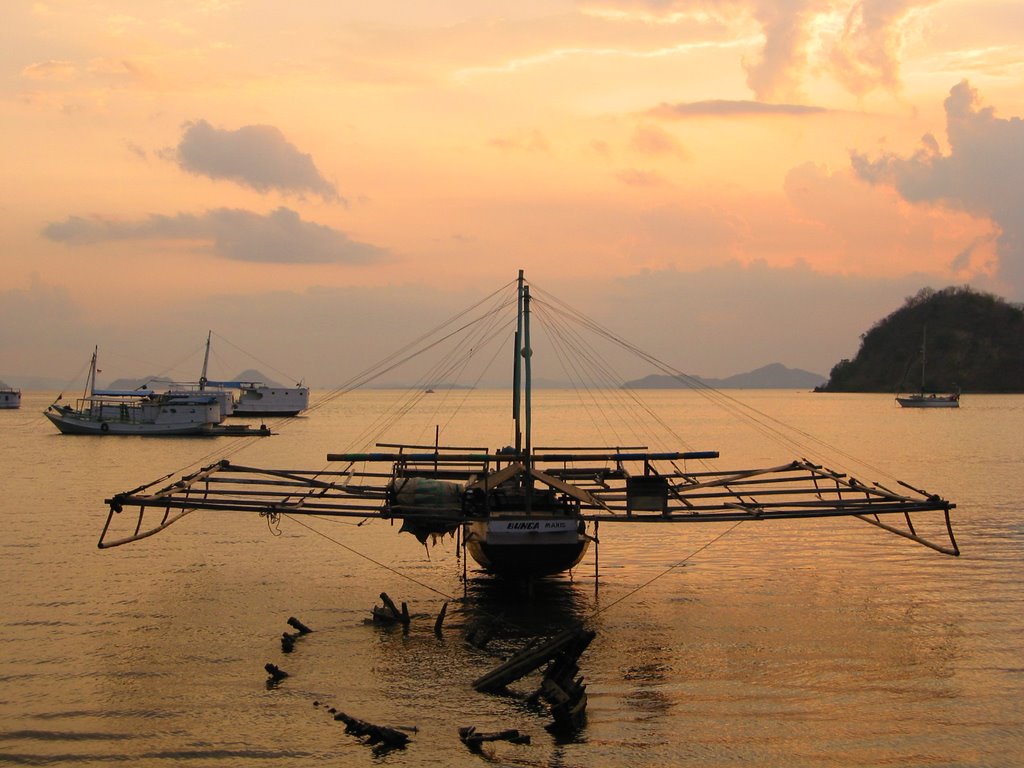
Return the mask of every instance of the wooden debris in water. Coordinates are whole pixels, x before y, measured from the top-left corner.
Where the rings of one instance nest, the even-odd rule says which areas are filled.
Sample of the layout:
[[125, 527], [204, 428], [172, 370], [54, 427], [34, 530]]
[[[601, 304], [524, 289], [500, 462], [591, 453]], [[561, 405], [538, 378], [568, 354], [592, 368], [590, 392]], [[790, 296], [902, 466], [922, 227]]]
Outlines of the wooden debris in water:
[[299, 633], [291, 634], [293, 633], [283, 632], [281, 639], [282, 653], [289, 653], [293, 650], [295, 641], [299, 637]]
[[535, 694], [546, 701], [549, 705], [554, 722], [550, 728], [568, 731], [577, 730], [583, 725], [587, 702], [586, 688], [582, 676], [578, 677], [579, 669], [577, 662], [579, 657], [594, 637], [595, 633], [587, 632], [580, 634], [574, 644], [557, 653], [547, 668], [539, 690]]
[[397, 607], [393, 601], [385, 592], [381, 592], [380, 597], [384, 606], [374, 606], [372, 610], [373, 618], [375, 622], [390, 624], [398, 623], [408, 628], [410, 621], [410, 617], [407, 604], [403, 601], [401, 611]]
[[269, 681], [276, 683], [288, 677], [288, 673], [271, 663], [267, 663], [264, 668], [270, 676]]
[[448, 602], [445, 602], [440, 610], [439, 614], [435, 622], [434, 629], [435, 636], [441, 637], [442, 633], [442, 625], [445, 618], [448, 606]]
[[532, 700], [543, 699], [548, 703], [554, 721], [553, 728], [561, 730], [577, 730], [583, 723], [587, 703], [586, 688], [581, 677], [577, 677], [579, 672], [578, 659], [596, 636], [595, 632], [578, 628], [564, 631], [545, 643], [537, 644], [531, 643], [504, 663], [474, 681], [473, 686], [479, 692], [496, 692], [547, 664], [540, 688], [531, 696]]
[[481, 692], [496, 692], [553, 660], [563, 652], [571, 655], [572, 660], [577, 660], [596, 634], [591, 631], [576, 628], [563, 631], [546, 642], [539, 645], [531, 643], [505, 662], [473, 682], [474, 689]]
[[343, 712], [337, 711], [334, 715], [334, 719], [344, 723], [346, 732], [358, 737], [365, 738], [367, 744], [378, 744], [387, 748], [405, 747], [409, 740], [409, 736], [400, 729], [370, 723], [350, 716]]
[[482, 743], [502, 740], [515, 744], [531, 744], [531, 736], [522, 733], [516, 729], [509, 729], [501, 731], [488, 733], [477, 732], [474, 726], [458, 728], [460, 739], [472, 752], [480, 752]]
[[289, 617], [287, 621], [288, 624], [298, 631], [298, 634], [303, 635], [313, 632], [312, 630], [298, 619], [294, 617]]

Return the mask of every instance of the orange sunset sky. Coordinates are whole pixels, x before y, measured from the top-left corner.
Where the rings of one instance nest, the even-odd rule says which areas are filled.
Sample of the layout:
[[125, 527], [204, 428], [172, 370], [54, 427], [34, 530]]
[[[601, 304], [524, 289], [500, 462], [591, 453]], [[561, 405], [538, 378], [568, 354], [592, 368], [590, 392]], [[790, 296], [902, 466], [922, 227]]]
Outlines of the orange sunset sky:
[[821, 373], [857, 350], [859, 335], [921, 288], [967, 284], [1017, 302], [1024, 300], [1024, 4], [1016, 0], [723, 0], [310, 1], [12, 0], [3, 4], [0, 95], [0, 380], [38, 375], [70, 380], [99, 344], [106, 377], [153, 374], [203, 343], [209, 328], [315, 386], [333, 386], [430, 326], [525, 271], [529, 279], [688, 373], [722, 377], [776, 361]]

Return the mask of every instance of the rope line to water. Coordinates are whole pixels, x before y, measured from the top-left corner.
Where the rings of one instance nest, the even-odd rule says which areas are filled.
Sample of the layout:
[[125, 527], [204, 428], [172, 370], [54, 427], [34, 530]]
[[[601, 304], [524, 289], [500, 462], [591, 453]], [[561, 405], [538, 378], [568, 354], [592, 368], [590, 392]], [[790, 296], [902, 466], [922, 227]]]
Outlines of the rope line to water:
[[699, 547], [684, 558], [670, 566], [660, 573], [621, 596], [608, 605], [598, 609], [589, 616], [579, 622], [579, 627], [621, 603], [630, 598], [679, 567], [729, 534], [745, 521], [741, 520], [736, 522], [726, 530]]
[[280, 514], [284, 517], [306, 529], [341, 547], [347, 551], [393, 574], [411, 582], [450, 601], [456, 601], [456, 598], [411, 576], [406, 574], [395, 568], [373, 558], [351, 547], [292, 516], [285, 513]]

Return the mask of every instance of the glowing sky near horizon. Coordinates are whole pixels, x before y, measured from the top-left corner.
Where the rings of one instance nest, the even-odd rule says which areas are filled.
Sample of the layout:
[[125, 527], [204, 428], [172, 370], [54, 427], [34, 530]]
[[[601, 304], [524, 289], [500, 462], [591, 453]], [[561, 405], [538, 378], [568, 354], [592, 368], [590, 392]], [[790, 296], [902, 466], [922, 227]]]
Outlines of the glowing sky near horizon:
[[415, 330], [511, 280], [517, 269], [691, 373], [720, 377], [776, 361], [822, 373], [856, 351], [859, 335], [921, 287], [963, 284], [1024, 301], [1024, 66], [1024, 5], [1014, 0], [695, 0], [345, 2], [53, 0], [5, 4], [0, 58], [0, 150], [5, 182], [0, 189], [0, 377], [74, 374], [95, 343], [124, 355], [122, 375], [153, 373], [137, 360], [169, 359], [201, 342], [210, 327], [320, 386], [331, 386], [415, 335]]

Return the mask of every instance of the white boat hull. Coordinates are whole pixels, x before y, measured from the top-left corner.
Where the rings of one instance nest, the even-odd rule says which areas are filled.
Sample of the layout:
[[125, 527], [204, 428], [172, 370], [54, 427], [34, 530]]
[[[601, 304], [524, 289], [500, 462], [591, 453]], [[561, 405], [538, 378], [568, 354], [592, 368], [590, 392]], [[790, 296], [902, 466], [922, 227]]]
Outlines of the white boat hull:
[[582, 520], [567, 515], [523, 515], [494, 517], [468, 523], [465, 538], [467, 550], [477, 563], [492, 573], [508, 577], [530, 577], [557, 574], [575, 567], [583, 558], [589, 546], [590, 538], [584, 533]]
[[21, 395], [20, 391], [2, 391], [0, 394], [0, 409], [16, 409], [20, 408], [21, 402]]
[[906, 408], [959, 408], [959, 395], [909, 395], [895, 398], [899, 405]]
[[162, 436], [199, 435], [213, 434], [212, 428], [221, 421], [219, 405], [215, 402], [201, 403], [156, 402], [130, 403], [109, 403], [87, 400], [79, 402], [79, 408], [52, 405], [44, 414], [63, 434]]
[[231, 416], [293, 416], [307, 409], [309, 404], [309, 391], [307, 387], [286, 388], [257, 385], [257, 386], [243, 386], [236, 401]]

